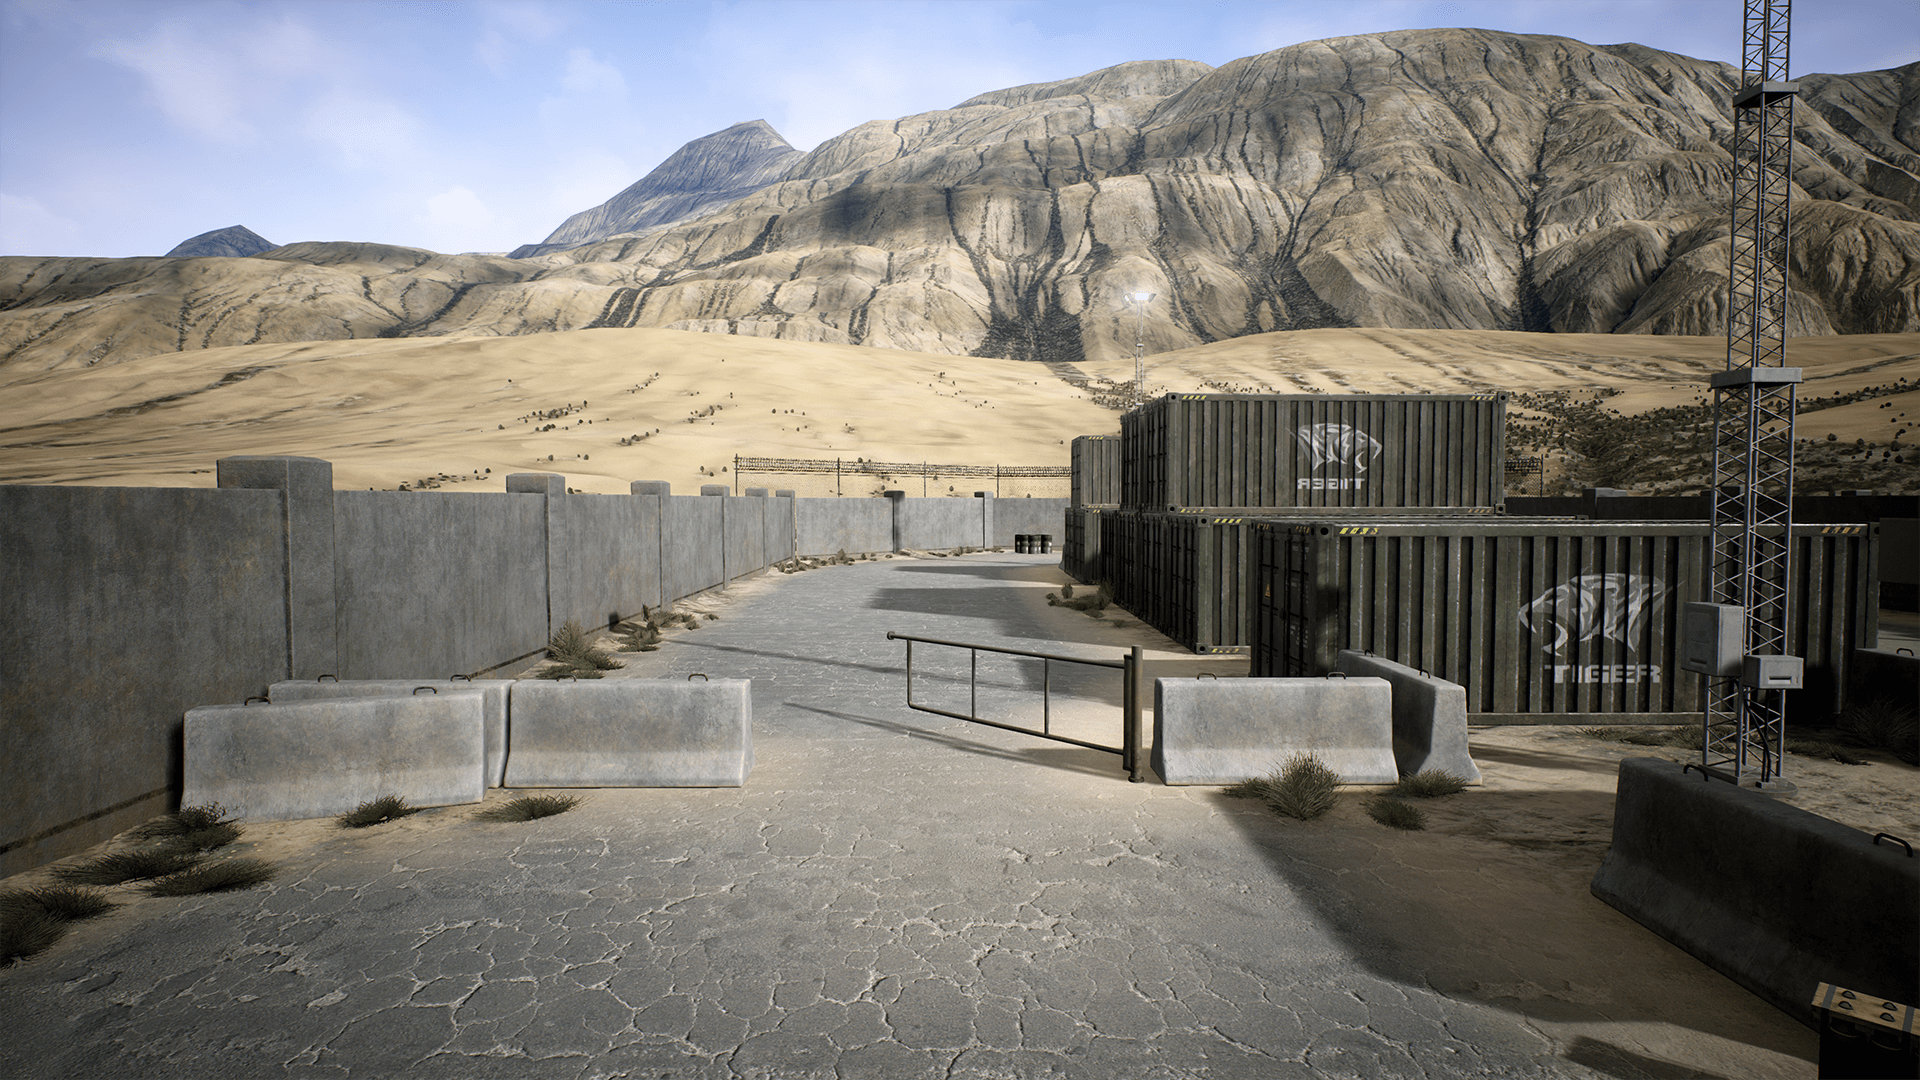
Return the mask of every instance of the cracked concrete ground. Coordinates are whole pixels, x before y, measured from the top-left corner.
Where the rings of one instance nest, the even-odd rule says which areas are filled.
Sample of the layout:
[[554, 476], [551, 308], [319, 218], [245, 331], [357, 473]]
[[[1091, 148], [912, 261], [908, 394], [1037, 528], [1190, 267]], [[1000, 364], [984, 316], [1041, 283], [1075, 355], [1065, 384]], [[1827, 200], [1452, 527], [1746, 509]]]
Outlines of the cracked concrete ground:
[[[859, 564], [754, 580], [696, 604], [722, 616], [648, 654], [626, 654], [621, 678], [751, 677], [757, 765], [744, 789], [600, 789], [575, 811], [523, 825], [476, 823], [472, 807], [441, 808], [362, 832], [311, 822], [253, 825], [243, 846], [285, 867], [269, 888], [184, 899], [143, 898], [74, 932], [45, 956], [0, 974], [0, 1075], [26, 1077], [1090, 1077], [1813, 1076], [1814, 1034], [1587, 894], [1611, 795], [1595, 795], [1572, 846], [1506, 844], [1470, 834], [1390, 832], [1366, 818], [1351, 795], [1323, 822], [1294, 823], [1210, 789], [1127, 783], [1117, 757], [906, 710], [899, 632], [1113, 658], [1116, 645], [1149, 644], [1159, 673], [1233, 672], [1233, 661], [1195, 659], [1136, 624], [1121, 629], [1044, 603], [1062, 577], [1049, 557], [989, 554]], [[1054, 672], [1057, 723], [1117, 742], [1117, 674], [1083, 678]], [[1012, 695], [1038, 673], [982, 666], [994, 706], [1038, 708]], [[1492, 755], [1487, 788], [1455, 796], [1460, 806], [1491, 805], [1518, 766]], [[930, 678], [915, 694], [965, 694]]]

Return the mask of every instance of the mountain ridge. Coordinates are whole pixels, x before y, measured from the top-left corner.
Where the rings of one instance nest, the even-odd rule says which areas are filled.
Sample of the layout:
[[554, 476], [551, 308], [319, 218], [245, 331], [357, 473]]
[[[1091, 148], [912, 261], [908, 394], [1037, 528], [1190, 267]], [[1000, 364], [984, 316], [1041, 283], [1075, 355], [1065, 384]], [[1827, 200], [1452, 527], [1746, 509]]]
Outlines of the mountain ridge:
[[[1189, 61], [1135, 61], [1078, 77], [978, 94], [957, 107], [859, 125], [802, 154], [751, 121], [702, 138], [617, 216], [611, 199], [594, 228], [641, 226], [571, 247], [551, 244], [525, 258], [449, 256], [379, 245], [292, 245], [189, 272], [143, 261], [0, 259], [0, 364], [50, 367], [210, 345], [316, 337], [512, 335], [594, 327], [652, 327], [1067, 363], [1131, 356], [1135, 321], [1123, 298], [1138, 289], [1158, 294], [1142, 322], [1148, 351], [1161, 352], [1275, 330], [1347, 326], [1693, 335], [1725, 333], [1734, 68], [1630, 43], [1592, 47], [1569, 38], [1478, 30], [1403, 31], [1306, 42], [1213, 67]], [[1888, 71], [1804, 77], [1796, 116], [1788, 331], [1792, 336], [1920, 331], [1920, 62]], [[699, 183], [681, 182], [726, 133], [747, 149]]]

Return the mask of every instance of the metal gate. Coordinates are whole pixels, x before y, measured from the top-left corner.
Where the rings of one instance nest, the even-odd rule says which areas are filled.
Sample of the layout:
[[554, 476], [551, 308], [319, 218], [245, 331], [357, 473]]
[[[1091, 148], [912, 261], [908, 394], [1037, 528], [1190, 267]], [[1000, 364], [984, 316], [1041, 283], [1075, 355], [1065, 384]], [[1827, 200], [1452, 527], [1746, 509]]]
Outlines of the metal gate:
[[[1117, 660], [1099, 660], [899, 634], [889, 630], [887, 639], [907, 642], [906, 670], [907, 706], [912, 709], [1120, 755], [1130, 782], [1144, 781], [1142, 752], [1142, 713], [1143, 649], [1134, 645], [1128, 654]], [[1122, 674], [1121, 746], [1116, 747], [1090, 742], [1051, 732], [1050, 674], [1053, 661], [1120, 670]], [[977, 654], [981, 651], [1042, 659], [1042, 726], [1039, 730], [982, 718], [977, 713]], [[916, 703], [913, 699], [913, 646], [915, 642], [969, 650], [969, 712], [964, 714]]]

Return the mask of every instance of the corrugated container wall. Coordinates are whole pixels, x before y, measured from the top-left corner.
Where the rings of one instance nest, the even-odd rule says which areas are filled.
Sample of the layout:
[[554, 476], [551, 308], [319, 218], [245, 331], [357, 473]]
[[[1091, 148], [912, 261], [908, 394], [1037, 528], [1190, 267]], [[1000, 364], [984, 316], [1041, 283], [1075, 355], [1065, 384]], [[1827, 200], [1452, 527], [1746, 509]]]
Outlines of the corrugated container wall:
[[[1329, 672], [1340, 649], [1363, 650], [1462, 684], [1475, 723], [1581, 723], [1627, 714], [1699, 714], [1704, 678], [1678, 667], [1680, 614], [1686, 602], [1705, 599], [1706, 526], [1675, 523], [1574, 522], [1507, 519], [1452, 523], [1365, 524], [1350, 522], [1264, 523], [1255, 529], [1251, 673], [1256, 676], [1314, 676]], [[1801, 722], [1817, 722], [1842, 709], [1851, 653], [1878, 641], [1877, 525], [1808, 525], [1793, 529], [1789, 653], [1806, 658], [1805, 689], [1788, 694], [1788, 715]]]
[[1108, 573], [1101, 555], [1101, 517], [1103, 513], [1111, 513], [1100, 508], [1068, 507], [1065, 511], [1065, 524], [1062, 548], [1062, 570], [1079, 581], [1091, 584], [1106, 578]]
[[1070, 505], [1074, 507], [1091, 506], [1118, 506], [1121, 500], [1121, 437], [1116, 435], [1077, 436], [1071, 443], [1071, 472]]
[[1149, 514], [1123, 511], [1105, 511], [1098, 516], [1101, 556], [1118, 604], [1164, 634], [1197, 653], [1245, 652], [1249, 643], [1251, 618], [1249, 562], [1252, 519], [1185, 514]]
[[1122, 417], [1121, 504], [1129, 509], [1346, 507], [1355, 508], [1469, 507], [1498, 508], [1503, 500], [1505, 393], [1474, 395], [1168, 395]]

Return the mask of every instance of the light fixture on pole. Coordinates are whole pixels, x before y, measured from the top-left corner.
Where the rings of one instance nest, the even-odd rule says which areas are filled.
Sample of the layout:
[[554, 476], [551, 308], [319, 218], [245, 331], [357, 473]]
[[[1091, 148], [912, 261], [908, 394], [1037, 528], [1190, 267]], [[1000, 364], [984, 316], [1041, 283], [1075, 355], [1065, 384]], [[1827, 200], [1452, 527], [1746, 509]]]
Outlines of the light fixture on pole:
[[1137, 305], [1135, 360], [1136, 375], [1135, 386], [1135, 402], [1137, 406], [1145, 403], [1144, 352], [1143, 327], [1145, 306], [1154, 299], [1155, 293], [1139, 291], [1129, 294], [1130, 301]]

